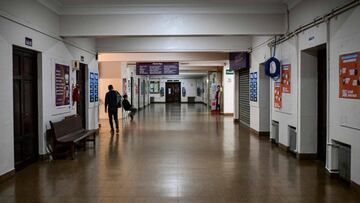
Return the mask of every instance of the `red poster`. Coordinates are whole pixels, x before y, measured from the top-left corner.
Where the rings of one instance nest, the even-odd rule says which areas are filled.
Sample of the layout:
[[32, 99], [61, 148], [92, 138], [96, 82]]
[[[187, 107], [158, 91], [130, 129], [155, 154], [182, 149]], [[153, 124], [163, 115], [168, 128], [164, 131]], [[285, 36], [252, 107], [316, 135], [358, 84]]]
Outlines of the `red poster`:
[[282, 65], [281, 82], [282, 88], [282, 92], [285, 93], [291, 93], [291, 64], [286, 64]]
[[339, 97], [341, 98], [356, 99], [360, 99], [360, 52], [356, 52], [358, 53], [345, 54], [340, 56], [339, 61]]
[[275, 82], [274, 85], [274, 107], [280, 109], [282, 106], [282, 87], [280, 82]]

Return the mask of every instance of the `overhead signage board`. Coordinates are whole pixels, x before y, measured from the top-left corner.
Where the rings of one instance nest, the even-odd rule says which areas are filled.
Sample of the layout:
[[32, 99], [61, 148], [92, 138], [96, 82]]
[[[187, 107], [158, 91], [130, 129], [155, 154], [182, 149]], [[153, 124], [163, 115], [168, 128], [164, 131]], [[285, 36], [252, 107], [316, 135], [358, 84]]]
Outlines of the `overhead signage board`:
[[248, 52], [238, 52], [234, 53], [230, 53], [229, 55], [230, 63], [230, 69], [236, 71], [242, 69], [249, 68], [250, 56]]
[[151, 62], [149, 63], [136, 63], [136, 74], [139, 75], [179, 75], [179, 63], [177, 62]]

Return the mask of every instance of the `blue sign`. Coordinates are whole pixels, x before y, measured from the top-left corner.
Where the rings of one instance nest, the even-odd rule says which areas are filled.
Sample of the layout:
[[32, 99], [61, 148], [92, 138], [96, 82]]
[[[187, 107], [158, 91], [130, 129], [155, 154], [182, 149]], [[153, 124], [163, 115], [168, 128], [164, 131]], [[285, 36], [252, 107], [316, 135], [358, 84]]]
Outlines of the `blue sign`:
[[90, 73], [90, 101], [91, 103], [95, 101], [95, 91], [94, 87], [95, 83], [95, 77], [94, 73]]
[[250, 73], [249, 87], [250, 87], [249, 91], [250, 101], [257, 102], [257, 79], [258, 77], [257, 72], [254, 72]]

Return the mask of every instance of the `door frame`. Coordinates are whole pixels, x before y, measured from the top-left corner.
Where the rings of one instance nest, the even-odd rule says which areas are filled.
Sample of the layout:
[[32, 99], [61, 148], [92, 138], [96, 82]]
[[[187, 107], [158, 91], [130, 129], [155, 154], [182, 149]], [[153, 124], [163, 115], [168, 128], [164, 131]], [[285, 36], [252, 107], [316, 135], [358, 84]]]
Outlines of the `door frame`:
[[171, 81], [165, 83], [165, 102], [168, 103], [167, 98], [167, 84], [171, 84], [169, 83], [174, 84], [178, 84], [180, 89], [179, 88], [180, 92], [178, 100], [180, 104], [181, 102], [181, 97], [182, 97], [181, 93], [182, 95], [181, 90], [181, 82], [174, 82], [176, 81], [172, 82], [173, 81], [169, 82]]
[[[88, 65], [84, 63], [80, 63], [80, 70], [78, 70], [78, 71], [82, 71], [84, 76], [84, 86], [82, 90], [79, 91], [82, 91], [84, 95], [84, 99], [83, 103], [84, 107], [84, 118], [85, 126], [84, 124], [85, 129], [88, 129], [88, 118], [87, 120], [88, 114], [88, 103], [89, 99], [88, 88]], [[77, 70], [76, 72], [76, 78], [77, 80]], [[76, 110], [76, 114], [78, 114], [78, 110]], [[82, 68], [83, 66], [83, 70], [81, 70]], [[77, 82], [76, 83], [77, 85]]]
[[[34, 160], [31, 160], [27, 162], [21, 164], [17, 166], [15, 164], [15, 150], [14, 148], [14, 165], [15, 171], [20, 170], [26, 167], [39, 160], [40, 156], [40, 147], [41, 145], [45, 145], [40, 138], [41, 133], [43, 129], [42, 125], [43, 121], [42, 116], [43, 111], [42, 102], [42, 82], [41, 77], [42, 79], [41, 57], [42, 57], [41, 53], [35, 50], [30, 49], [23, 47], [15, 45], [13, 45], [12, 48], [12, 57], [13, 57], [15, 50], [17, 50], [30, 53], [35, 55], [36, 53], [36, 74], [35, 72], [36, 78], [36, 97], [35, 95], [36, 100], [35, 102], [37, 107], [37, 111], [35, 111], [34, 119], [35, 118], [36, 119], [35, 146], [34, 153], [35, 151], [35, 156]], [[12, 73], [12, 84], [14, 84], [14, 76]], [[14, 112], [13, 110], [12, 117], [14, 123], [15, 123], [14, 119]], [[15, 148], [15, 144], [15, 140], [14, 139], [13, 147]], [[15, 139], [15, 132], [12, 137]], [[13, 124], [13, 132], [14, 132], [14, 128], [15, 126]], [[14, 67], [12, 65], [12, 72]], [[14, 88], [12, 88], [12, 93], [14, 90]], [[14, 94], [12, 98], [13, 100], [14, 98]], [[14, 61], [12, 58], [12, 63]], [[14, 110], [14, 106], [13, 104], [13, 108]]]

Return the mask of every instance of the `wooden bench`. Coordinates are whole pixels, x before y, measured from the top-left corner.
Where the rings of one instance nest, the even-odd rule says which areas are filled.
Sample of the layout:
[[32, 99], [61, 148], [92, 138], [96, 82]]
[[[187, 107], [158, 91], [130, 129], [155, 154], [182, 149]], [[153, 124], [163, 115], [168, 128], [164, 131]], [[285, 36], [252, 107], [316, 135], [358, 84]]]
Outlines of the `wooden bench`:
[[73, 116], [75, 117], [70, 117], [58, 122], [51, 122], [50, 120], [52, 138], [53, 148], [53, 154], [54, 158], [59, 157], [60, 151], [64, 149], [69, 149], [66, 151], [70, 151], [72, 159], [74, 159], [75, 149], [76, 145], [82, 143], [85, 151], [86, 149], [86, 141], [92, 141], [95, 147], [95, 141], [97, 130], [85, 130], [82, 126], [82, 122], [81, 117], [77, 116]]

